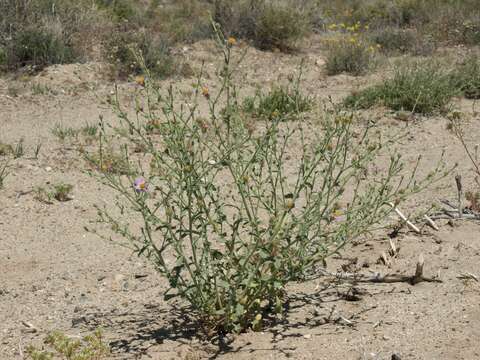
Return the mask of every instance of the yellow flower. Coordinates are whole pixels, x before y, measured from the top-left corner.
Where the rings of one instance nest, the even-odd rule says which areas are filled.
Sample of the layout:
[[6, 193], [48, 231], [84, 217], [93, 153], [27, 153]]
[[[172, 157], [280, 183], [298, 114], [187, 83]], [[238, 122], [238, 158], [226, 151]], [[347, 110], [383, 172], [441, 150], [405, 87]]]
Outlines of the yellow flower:
[[205, 98], [209, 99], [210, 96], [208, 87], [204, 86], [202, 88], [202, 94]]
[[236, 45], [237, 42], [235, 38], [233, 37], [229, 37], [227, 40], [227, 44], [230, 46], [232, 46]]
[[289, 210], [293, 209], [295, 206], [295, 201], [294, 203], [293, 199], [287, 199], [285, 203], [286, 208]]
[[334, 215], [335, 217], [339, 217], [343, 215], [343, 211], [342, 211], [338, 209], [334, 211]]
[[135, 81], [138, 85], [143, 86], [145, 86], [145, 77], [142, 75], [140, 75], [135, 77]]

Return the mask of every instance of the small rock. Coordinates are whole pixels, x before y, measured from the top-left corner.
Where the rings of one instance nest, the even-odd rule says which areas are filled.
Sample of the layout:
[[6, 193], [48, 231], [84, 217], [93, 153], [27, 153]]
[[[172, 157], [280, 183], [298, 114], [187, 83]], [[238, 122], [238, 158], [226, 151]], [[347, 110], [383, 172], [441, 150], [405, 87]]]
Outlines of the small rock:
[[81, 317], [72, 318], [72, 327], [76, 327], [78, 325], [83, 324], [87, 324], [88, 322], [86, 317], [85, 316], [81, 316]]
[[53, 170], [50, 166], [47, 166], [45, 169], [45, 171], [50, 172]]
[[391, 360], [401, 360], [401, 359], [400, 355], [399, 355], [395, 353], [393, 355], [392, 353]]
[[302, 336], [306, 339], [309, 339], [313, 336], [310, 334], [306, 334]]

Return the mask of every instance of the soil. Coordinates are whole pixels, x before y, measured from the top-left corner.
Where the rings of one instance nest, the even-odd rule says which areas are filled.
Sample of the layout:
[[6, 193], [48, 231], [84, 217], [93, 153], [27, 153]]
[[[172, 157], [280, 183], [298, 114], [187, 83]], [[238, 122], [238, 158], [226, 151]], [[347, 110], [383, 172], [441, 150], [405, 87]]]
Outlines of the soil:
[[[403, 227], [393, 239], [399, 249], [388, 265], [379, 260], [382, 252], [388, 253], [390, 246], [387, 230], [359, 239], [347, 247], [342, 254], [327, 261], [329, 270], [392, 273], [413, 275], [419, 254], [425, 258], [424, 276], [439, 278], [442, 282], [367, 284], [334, 283], [324, 277], [288, 287], [289, 308], [284, 317], [260, 332], [250, 332], [209, 341], [200, 338], [181, 303], [164, 302], [162, 293], [168, 286], [143, 259], [135, 256], [127, 249], [100, 239], [84, 229], [95, 224], [97, 214], [93, 204], [111, 206], [115, 194], [84, 172], [86, 166], [74, 143], [61, 142], [51, 133], [54, 125], [79, 128], [87, 123], [95, 124], [100, 116], [113, 123], [116, 118], [105, 100], [114, 87], [102, 75], [105, 71], [102, 63], [51, 66], [35, 76], [0, 79], [0, 142], [16, 144], [23, 137], [25, 155], [11, 161], [4, 187], [0, 192], [0, 359], [22, 359], [29, 344], [41, 345], [43, 337], [56, 328], [73, 337], [81, 337], [101, 325], [112, 350], [112, 359], [432, 359], [480, 359], [480, 315], [480, 223], [468, 220], [450, 222], [438, 220], [439, 232], [420, 223], [421, 235]], [[473, 185], [473, 173], [460, 143], [448, 128], [448, 120], [444, 116], [416, 117], [403, 121], [384, 108], [363, 112], [362, 117], [376, 120], [386, 134], [403, 129], [409, 134], [397, 145], [409, 165], [422, 153], [421, 173], [432, 171], [443, 150], [448, 164], [460, 164], [454, 173], [402, 206], [402, 211], [410, 215], [443, 199], [456, 200], [455, 173], [462, 173], [466, 189]], [[321, 101], [338, 101], [352, 91], [377, 81], [388, 74], [388, 65], [371, 74], [359, 78], [343, 75], [328, 77], [323, 73], [324, 55], [314, 36], [305, 52], [294, 54], [262, 52], [241, 44], [239, 48], [248, 50], [238, 75], [249, 93], [259, 85], [265, 89], [279, 81], [285, 83], [304, 58], [302, 90]], [[203, 60], [211, 92], [216, 90], [215, 71], [219, 65], [212, 42], [204, 41], [179, 50], [194, 69], [199, 69]], [[480, 137], [479, 117], [473, 100], [455, 99], [454, 104], [463, 114], [468, 144], [473, 146]], [[72, 201], [47, 203], [36, 201], [34, 189], [58, 182], [71, 183], [74, 187]], [[121, 96], [129, 102], [140, 85], [127, 81], [118, 84]], [[164, 81], [181, 89], [191, 89], [192, 77]], [[36, 144], [42, 144], [38, 158], [33, 157]], [[469, 273], [478, 277], [461, 277]]]

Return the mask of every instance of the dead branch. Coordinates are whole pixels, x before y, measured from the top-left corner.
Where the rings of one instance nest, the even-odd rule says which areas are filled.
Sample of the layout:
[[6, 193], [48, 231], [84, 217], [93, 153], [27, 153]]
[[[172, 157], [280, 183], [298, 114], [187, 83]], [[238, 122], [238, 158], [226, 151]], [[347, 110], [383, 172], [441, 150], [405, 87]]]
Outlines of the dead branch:
[[420, 229], [416, 226], [410, 221], [407, 218], [394, 204], [390, 202], [390, 203], [387, 204], [390, 205], [401, 219], [415, 232], [417, 233], [421, 233]]
[[457, 192], [458, 210], [458, 215], [461, 219], [463, 215], [463, 204], [462, 206], [463, 191], [462, 180], [461, 175], [457, 174], [455, 178], [457, 188]]
[[378, 272], [372, 274], [372, 275], [353, 273], [331, 272], [323, 268], [319, 269], [323, 274], [325, 276], [333, 277], [339, 280], [357, 283], [408, 283], [412, 285], [422, 282], [434, 282], [441, 283], [442, 280], [435, 278], [430, 278], [423, 275], [424, 260], [423, 255], [420, 255], [416, 267], [415, 274], [410, 276], [399, 274], [382, 274]]

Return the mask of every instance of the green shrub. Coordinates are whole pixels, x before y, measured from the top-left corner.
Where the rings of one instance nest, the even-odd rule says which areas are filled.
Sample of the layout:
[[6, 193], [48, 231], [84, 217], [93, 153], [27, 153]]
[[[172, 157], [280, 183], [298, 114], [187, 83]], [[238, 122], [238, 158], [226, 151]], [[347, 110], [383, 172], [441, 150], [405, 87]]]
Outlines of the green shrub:
[[129, 0], [95, 0], [96, 4], [100, 7], [106, 9], [113, 15], [116, 20], [121, 21], [135, 21], [137, 16], [138, 16], [138, 12], [135, 6], [133, 1]]
[[344, 35], [327, 40], [326, 67], [326, 73], [329, 75], [336, 75], [342, 73], [346, 73], [354, 75], [361, 75], [363, 74], [376, 65], [376, 55], [377, 49], [371, 45], [358, 34], [352, 34], [350, 35]]
[[304, 37], [308, 32], [308, 23], [306, 19], [299, 10], [292, 6], [281, 6], [269, 4], [260, 12], [255, 29], [254, 43], [261, 49], [268, 49], [277, 48], [284, 51], [294, 48], [297, 41]]
[[0, 71], [6, 69], [7, 65], [7, 52], [5, 48], [0, 45]]
[[349, 107], [364, 108], [368, 108], [378, 104], [383, 105], [395, 110], [401, 110], [414, 112], [424, 114], [430, 114], [443, 108], [458, 91], [452, 83], [450, 76], [435, 62], [417, 63], [407, 65], [396, 69], [393, 77], [383, 82], [382, 84], [370, 87], [364, 90], [349, 96], [344, 100], [344, 104]]
[[299, 114], [312, 110], [313, 100], [301, 94], [297, 86], [294, 87], [296, 88], [292, 90], [286, 87], [275, 87], [267, 94], [257, 91], [254, 97], [248, 97], [244, 100], [242, 108], [245, 112], [249, 113], [258, 118], [263, 118], [280, 120], [295, 119]]
[[[310, 143], [305, 133], [313, 130], [307, 122], [285, 123], [267, 118], [255, 132], [248, 125], [248, 119], [238, 109], [237, 87], [233, 80], [231, 64], [236, 62], [227, 41], [220, 40], [225, 61], [223, 71], [218, 80], [223, 84], [216, 94], [204, 87], [188, 106], [181, 102], [173, 89], [164, 91], [147, 81], [145, 108], [137, 107], [131, 117], [115, 103], [121, 127], [110, 134], [102, 125], [102, 138], [107, 143], [126, 142], [132, 149], [140, 142], [145, 150], [138, 162], [131, 162], [135, 176], [122, 176], [93, 172], [94, 176], [118, 193], [116, 204], [119, 211], [98, 207], [99, 221], [119, 235], [132, 250], [150, 260], [161, 275], [169, 281], [166, 299], [177, 296], [188, 302], [191, 307], [190, 313], [209, 331], [240, 331], [250, 328], [260, 330], [267, 318], [282, 312], [286, 299], [286, 286], [289, 282], [305, 280], [329, 256], [338, 252], [352, 239], [367, 231], [387, 217], [392, 210], [388, 202], [398, 202], [437, 178], [435, 170], [425, 181], [416, 182], [414, 172], [410, 181], [403, 182], [404, 169], [399, 157], [392, 153], [391, 162], [384, 174], [376, 174], [373, 182], [365, 178], [366, 170], [397, 138], [381, 143], [378, 137], [370, 136], [371, 126], [367, 126], [361, 135], [353, 136], [358, 130], [351, 116], [338, 113], [326, 114], [315, 140]], [[202, 106], [209, 109], [207, 117], [197, 112]], [[93, 228], [109, 240], [112, 235]], [[155, 124], [159, 131], [153, 134], [150, 124]], [[150, 163], [150, 169], [140, 160], [146, 158]]]
[[[111, 64], [113, 76], [124, 78], [130, 75], [138, 75], [144, 72], [143, 66], [146, 66], [152, 76], [159, 78], [164, 78], [170, 76], [175, 70], [175, 64], [174, 59], [170, 52], [170, 44], [167, 39], [160, 37], [155, 37], [144, 30], [131, 30], [119, 28], [107, 41], [104, 48], [105, 56]], [[142, 60], [138, 59], [141, 55]]]
[[433, 40], [425, 37], [414, 29], [403, 29], [391, 27], [390, 27], [375, 31], [371, 34], [370, 38], [373, 43], [380, 45], [381, 51], [387, 54], [399, 54], [410, 53], [414, 55], [427, 55], [433, 52], [435, 45]]
[[85, 336], [82, 340], [75, 340], [58, 331], [53, 332], [49, 335], [47, 337], [44, 342], [52, 350], [40, 350], [31, 345], [27, 347], [27, 354], [29, 359], [36, 360], [51, 360], [55, 359], [76, 360], [97, 360], [106, 359], [110, 352], [109, 346], [105, 344], [100, 330], [96, 330], [93, 334]]
[[93, 48], [97, 45], [103, 30], [108, 25], [108, 21], [102, 12], [95, 8], [90, 0], [80, 0], [76, 1], [64, 0], [45, 0], [29, 1], [5, 0], [0, 2], [0, 46], [3, 50], [4, 56], [4, 69], [13, 70], [25, 65], [30, 65], [39, 68], [52, 64], [81, 61], [85, 59]]
[[453, 72], [451, 74], [452, 82], [466, 98], [473, 99], [480, 99], [480, 58], [475, 54], [467, 57], [461, 64], [457, 65]]
[[211, 23], [211, 8], [204, 2], [197, 0], [178, 0], [174, 2], [160, 7], [152, 2], [150, 7], [147, 11], [146, 17], [149, 19], [149, 27], [157, 33], [165, 34], [172, 43], [184, 42], [191, 43], [200, 40], [212, 37], [213, 33]]
[[237, 2], [233, 2], [226, 0], [219, 0], [215, 2], [214, 19], [220, 26], [227, 36], [233, 36], [250, 40], [259, 48], [271, 50], [277, 48], [284, 51], [290, 50], [295, 47], [296, 42], [303, 37], [308, 34], [310, 25], [308, 18], [293, 2], [285, 1], [278, 3], [262, 0], [253, 1], [249, 0], [241, 0]]
[[53, 204], [53, 200], [56, 200], [60, 202], [66, 202], [72, 200], [71, 193], [74, 187], [70, 184], [60, 183], [56, 183], [58, 184], [49, 185], [48, 188], [40, 187], [36, 187], [34, 190], [34, 197], [37, 201], [48, 204]]
[[9, 67], [22, 67], [28, 65], [41, 68], [49, 65], [67, 63], [75, 60], [75, 53], [72, 47], [54, 34], [38, 29], [26, 29], [15, 34], [14, 38], [8, 51], [8, 59]]

